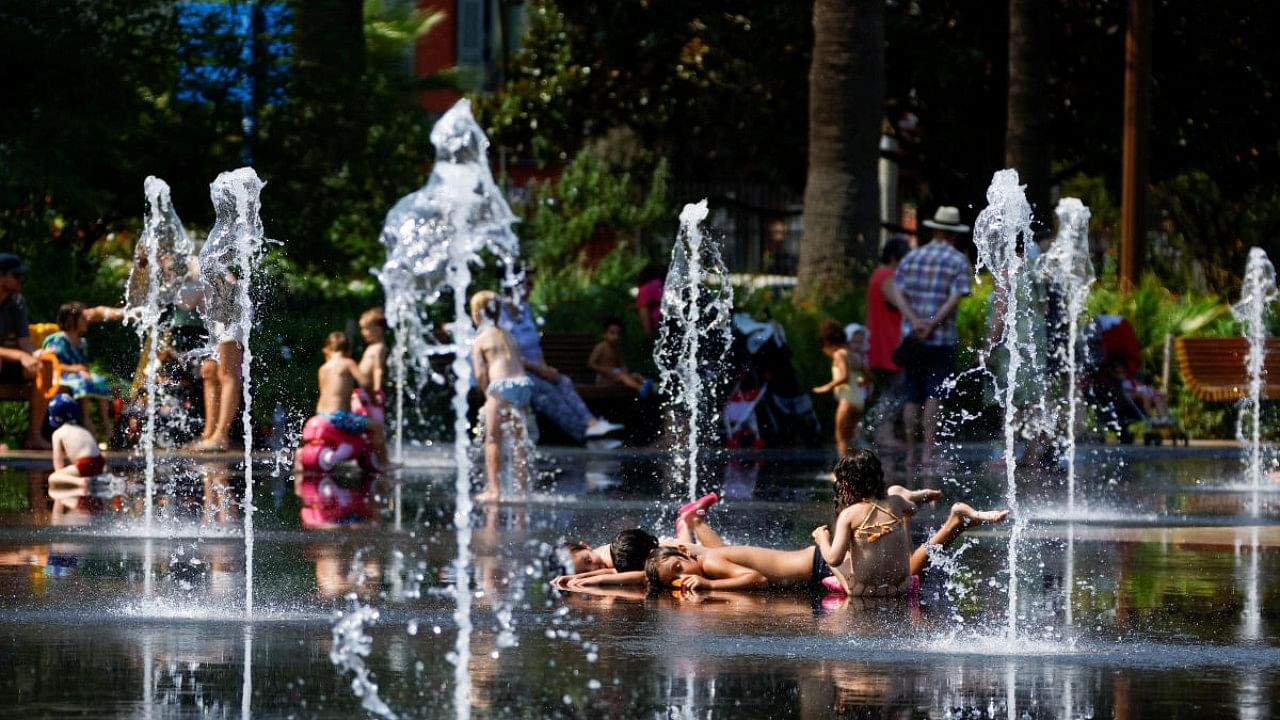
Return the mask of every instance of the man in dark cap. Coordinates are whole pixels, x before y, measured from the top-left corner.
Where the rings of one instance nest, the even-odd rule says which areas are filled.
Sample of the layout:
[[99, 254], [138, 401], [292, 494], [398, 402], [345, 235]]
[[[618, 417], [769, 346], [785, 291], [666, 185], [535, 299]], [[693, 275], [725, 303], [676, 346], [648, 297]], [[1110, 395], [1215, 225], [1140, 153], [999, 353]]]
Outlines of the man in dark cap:
[[[27, 303], [21, 292], [23, 281], [29, 269], [15, 254], [0, 252], [0, 383], [11, 384], [22, 384], [34, 379], [39, 368], [38, 356], [29, 336], [29, 323]], [[45, 419], [46, 407], [42, 393], [33, 386], [31, 393], [29, 430], [24, 445], [30, 449], [51, 449], [51, 445], [40, 435], [40, 428]]]

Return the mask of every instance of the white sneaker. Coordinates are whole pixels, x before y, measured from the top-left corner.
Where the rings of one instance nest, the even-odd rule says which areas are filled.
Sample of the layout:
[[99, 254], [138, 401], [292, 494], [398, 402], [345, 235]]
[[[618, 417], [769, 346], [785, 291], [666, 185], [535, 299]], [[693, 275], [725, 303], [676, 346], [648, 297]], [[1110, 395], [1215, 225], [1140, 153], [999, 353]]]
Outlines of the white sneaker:
[[607, 439], [591, 440], [586, 443], [587, 448], [595, 450], [609, 450], [616, 449], [622, 446], [622, 441], [617, 439]]
[[617, 430], [623, 429], [624, 425], [610, 422], [602, 418], [598, 418], [590, 423], [586, 429], [585, 434], [588, 437], [597, 437], [606, 435]]

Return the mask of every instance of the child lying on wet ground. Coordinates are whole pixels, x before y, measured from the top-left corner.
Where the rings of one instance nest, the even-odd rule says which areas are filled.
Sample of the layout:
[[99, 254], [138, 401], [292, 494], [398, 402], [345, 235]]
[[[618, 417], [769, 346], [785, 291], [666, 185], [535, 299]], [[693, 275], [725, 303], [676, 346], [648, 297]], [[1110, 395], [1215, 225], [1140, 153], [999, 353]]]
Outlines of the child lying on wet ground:
[[702, 547], [714, 547], [723, 545], [721, 537], [705, 523], [706, 510], [719, 500], [717, 493], [710, 493], [681, 507], [677, 513], [675, 538], [658, 538], [640, 528], [620, 531], [612, 543], [593, 548], [584, 541], [568, 544], [557, 552], [567, 557], [558, 564], [574, 573], [556, 577], [551, 584], [561, 589], [576, 589], [595, 586], [641, 585], [645, 584], [644, 563], [651, 551], [662, 544], [669, 545], [684, 544], [690, 547], [692, 552], [700, 552]]
[[[941, 494], [935, 490], [908, 490], [899, 486], [885, 488], [879, 459], [870, 450], [856, 450], [841, 458], [835, 469], [838, 516], [834, 542], [825, 525], [813, 532], [816, 546], [788, 551], [749, 546], [710, 547], [695, 555], [680, 547], [658, 547], [645, 562], [646, 577], [651, 587], [677, 587], [690, 591], [721, 591], [799, 588], [818, 592], [838, 588], [853, 596], [893, 596], [907, 593], [913, 587], [912, 578], [928, 566], [928, 549], [924, 546], [911, 551], [907, 518], [915, 512], [915, 503], [936, 500]], [[977, 512], [964, 503], [956, 503], [943, 527], [930, 539], [929, 545], [949, 545], [970, 525], [1000, 522], [1007, 517], [1008, 511]]]
[[751, 546], [740, 545], [709, 548], [694, 556], [685, 546], [656, 548], [645, 563], [645, 575], [650, 586], [654, 588], [676, 587], [689, 591], [708, 591], [763, 590], [773, 588], [799, 588], [819, 592], [825, 590], [824, 580], [834, 576], [844, 586], [842, 574], [827, 564], [816, 546], [791, 552]]
[[825, 562], [839, 564], [848, 559], [851, 563], [848, 593], [857, 596], [892, 596], [905, 594], [918, 585], [918, 576], [929, 564], [929, 546], [948, 546], [970, 526], [1002, 522], [1008, 517], [1008, 511], [977, 511], [965, 503], [955, 503], [942, 527], [925, 544], [912, 550], [908, 518], [916, 512], [916, 503], [934, 501], [942, 495], [936, 490], [910, 491], [900, 486], [884, 487], [882, 467], [878, 458], [871, 450], [859, 449], [845, 455], [837, 462], [834, 473], [838, 517], [833, 538], [826, 525], [815, 529], [813, 536]]

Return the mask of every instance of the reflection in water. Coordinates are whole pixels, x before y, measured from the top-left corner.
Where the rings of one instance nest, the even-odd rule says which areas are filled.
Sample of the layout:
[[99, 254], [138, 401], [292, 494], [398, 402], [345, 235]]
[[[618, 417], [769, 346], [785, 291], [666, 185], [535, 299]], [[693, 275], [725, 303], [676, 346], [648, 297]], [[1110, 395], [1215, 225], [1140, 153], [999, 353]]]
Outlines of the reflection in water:
[[320, 474], [308, 473], [295, 476], [295, 494], [302, 500], [301, 519], [303, 527], [309, 529], [331, 529], [343, 527], [365, 527], [380, 524], [380, 511], [385, 503], [385, 483], [378, 473], [366, 473], [354, 478], [339, 478], [332, 474]]
[[[475, 622], [471, 701], [478, 717], [1010, 717], [1164, 717], [1196, 705], [1204, 716], [1273, 717], [1279, 668], [1280, 617], [1272, 610], [1280, 579], [1280, 525], [1269, 519], [1234, 528], [1241, 494], [1194, 484], [1193, 475], [1218, 479], [1204, 459], [1146, 461], [1114, 487], [1101, 482], [1090, 495], [1117, 509], [1141, 506], [1152, 518], [1042, 522], [1026, 549], [1041, 563], [1035, 623], [1051, 629], [1030, 650], [996, 643], [1004, 595], [985, 581], [1001, 563], [1004, 539], [996, 529], [977, 533], [964, 557], [969, 595], [951, 602], [938, 578], [926, 579], [920, 603], [740, 594], [678, 599], [626, 588], [560, 596], [547, 589], [541, 561], [558, 539], [597, 538], [628, 524], [670, 524], [657, 508], [659, 460], [591, 457], [590, 463], [561, 457], [565, 481], [554, 494], [525, 504], [491, 504], [472, 513]], [[403, 532], [396, 532], [386, 505], [391, 490], [366, 477], [298, 479], [277, 504], [260, 487], [258, 619], [242, 623], [243, 574], [235, 468], [206, 464], [163, 470], [155, 520], [173, 537], [141, 538], [140, 483], [127, 479], [119, 508], [78, 515], [75, 525], [55, 525], [47, 471], [0, 471], [0, 631], [6, 639], [0, 689], [22, 717], [74, 712], [121, 717], [361, 716], [360, 701], [343, 686], [329, 660], [332, 612], [351, 594], [380, 613], [379, 623], [365, 626], [371, 649], [366, 661], [385, 703], [408, 718], [446, 715], [452, 699], [450, 562], [454, 555], [450, 476], [409, 473], [402, 488]], [[820, 463], [765, 458], [752, 485], [717, 509], [715, 521], [738, 541], [789, 546], [801, 543], [830, 510]], [[1026, 504], [1058, 502], [1052, 481], [1041, 499], [1030, 493]], [[965, 476], [979, 496], [990, 478]], [[916, 524], [923, 529], [938, 518], [927, 508]], [[1084, 470], [1082, 493], [1098, 476]], [[144, 601], [150, 573], [154, 599]]]
[[244, 647], [242, 656], [243, 660], [241, 702], [241, 720], [251, 720], [252, 716], [251, 710], [252, 702], [252, 675], [253, 631], [252, 625], [246, 624], [243, 629]]

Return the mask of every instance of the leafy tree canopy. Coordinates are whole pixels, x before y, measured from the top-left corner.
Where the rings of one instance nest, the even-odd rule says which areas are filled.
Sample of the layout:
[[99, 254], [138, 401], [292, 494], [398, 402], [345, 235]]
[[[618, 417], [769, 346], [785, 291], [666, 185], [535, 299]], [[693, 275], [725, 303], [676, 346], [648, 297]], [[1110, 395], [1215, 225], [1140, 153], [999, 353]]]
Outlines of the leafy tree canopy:
[[746, 177], [773, 181], [798, 189], [803, 186], [807, 126], [806, 85], [811, 29], [802, 3], [683, 2], [663, 0], [600, 3], [587, 0], [534, 0], [529, 4], [530, 28], [512, 61], [507, 84], [494, 96], [480, 100], [478, 111], [493, 141], [542, 164], [563, 165], [589, 140], [621, 126], [634, 131], [643, 144], [669, 159], [677, 176], [702, 178]]

